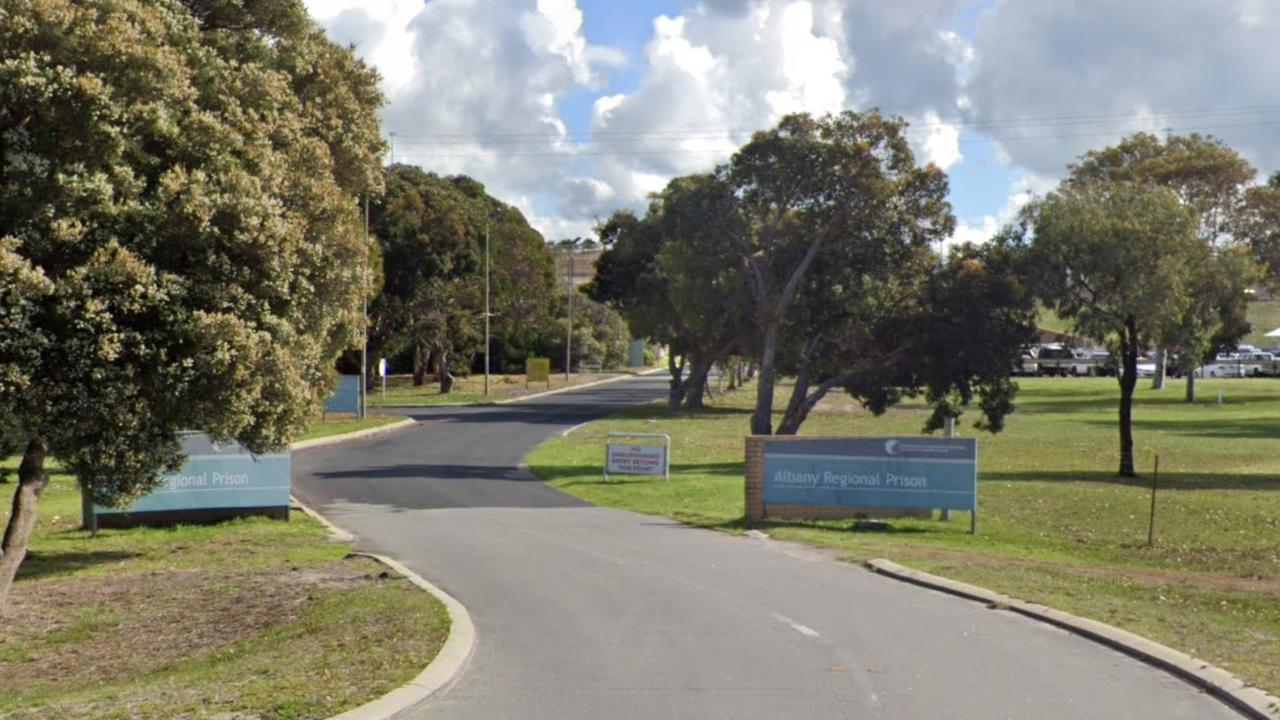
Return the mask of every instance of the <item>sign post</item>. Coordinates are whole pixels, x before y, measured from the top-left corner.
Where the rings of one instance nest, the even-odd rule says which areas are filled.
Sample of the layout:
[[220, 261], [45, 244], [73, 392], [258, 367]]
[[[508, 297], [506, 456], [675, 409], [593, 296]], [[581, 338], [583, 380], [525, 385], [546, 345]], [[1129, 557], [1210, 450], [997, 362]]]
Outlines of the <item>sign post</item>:
[[[669, 481], [670, 446], [670, 435], [655, 433], [609, 433], [606, 443], [606, 454], [604, 468], [604, 478], [606, 482], [610, 481], [610, 473], [617, 474], [663, 476], [665, 481]], [[614, 442], [614, 438], [647, 439], [660, 439], [663, 444]]]
[[530, 357], [526, 359], [526, 389], [531, 382], [546, 382], [549, 389], [550, 387], [550, 358]]
[[378, 368], [378, 373], [381, 379], [381, 397], [385, 403], [386, 395], [387, 363], [386, 358], [379, 359]]

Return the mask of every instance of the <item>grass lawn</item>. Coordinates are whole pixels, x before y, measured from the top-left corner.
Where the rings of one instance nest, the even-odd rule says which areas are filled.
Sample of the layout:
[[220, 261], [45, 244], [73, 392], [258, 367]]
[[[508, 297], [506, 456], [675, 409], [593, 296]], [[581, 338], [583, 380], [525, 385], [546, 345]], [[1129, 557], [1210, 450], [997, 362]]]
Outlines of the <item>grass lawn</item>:
[[1258, 346], [1272, 346], [1280, 344], [1280, 339], [1274, 338], [1265, 338], [1265, 334], [1280, 327], [1280, 300], [1262, 300], [1249, 303], [1247, 313], [1247, 319], [1251, 326], [1250, 334], [1243, 338], [1241, 342]]
[[[1203, 402], [1186, 406], [1179, 381], [1160, 393], [1141, 383], [1134, 415], [1140, 472], [1148, 474], [1158, 453], [1161, 469], [1154, 549], [1146, 547], [1150, 475], [1137, 482], [1117, 479], [1117, 387], [1115, 379], [1022, 378], [1017, 410], [1000, 436], [980, 434], [979, 535], [968, 536], [969, 513], [953, 513], [953, 521], [894, 520], [885, 532], [856, 531], [851, 521], [765, 523], [771, 536], [833, 548], [852, 561], [881, 557], [1115, 624], [1219, 664], [1273, 692], [1280, 691], [1280, 453], [1280, 381], [1264, 379], [1199, 381]], [[743, 529], [743, 444], [754, 396], [754, 388], [718, 398], [710, 409], [695, 416], [668, 416], [660, 404], [633, 409], [543, 444], [527, 458], [534, 471], [555, 486], [597, 504], [670, 517], [692, 524], [734, 532]], [[601, 449], [608, 431], [670, 432], [673, 441], [671, 482], [642, 477], [604, 484], [600, 474]], [[823, 402], [802, 429], [805, 435], [918, 435], [928, 412], [921, 403], [906, 403], [877, 419], [843, 396]], [[1216, 404], [1218, 389], [1225, 390], [1225, 403]]]
[[[80, 529], [80, 496], [72, 479], [59, 474], [47, 488], [40, 503], [38, 525], [8, 605], [0, 613], [0, 719], [34, 719], [324, 718], [378, 697], [415, 676], [436, 654], [448, 635], [448, 616], [441, 603], [401, 578], [387, 575], [380, 564], [350, 555], [348, 544], [330, 542], [323, 527], [299, 512], [289, 522], [255, 519], [169, 529], [102, 530], [96, 539]], [[7, 522], [10, 485], [0, 485], [4, 503], [0, 524]]]
[[377, 428], [403, 420], [403, 416], [391, 415], [378, 415], [367, 412], [364, 420], [357, 420], [354, 415], [342, 415], [330, 414], [326, 417], [313, 423], [306, 432], [297, 438], [298, 441], [310, 440], [355, 432], [362, 430]]
[[550, 383], [544, 382], [526, 383], [524, 374], [490, 375], [490, 394], [486, 400], [483, 391], [484, 375], [473, 375], [457, 378], [453, 390], [448, 394], [440, 395], [438, 383], [431, 379], [422, 386], [413, 386], [411, 375], [388, 376], [385, 397], [380, 386], [369, 393], [369, 405], [374, 406], [415, 406], [460, 403], [474, 403], [510, 399], [536, 393], [634, 374], [634, 371], [606, 371], [601, 373], [573, 373], [567, 382], [563, 373], [550, 375]]

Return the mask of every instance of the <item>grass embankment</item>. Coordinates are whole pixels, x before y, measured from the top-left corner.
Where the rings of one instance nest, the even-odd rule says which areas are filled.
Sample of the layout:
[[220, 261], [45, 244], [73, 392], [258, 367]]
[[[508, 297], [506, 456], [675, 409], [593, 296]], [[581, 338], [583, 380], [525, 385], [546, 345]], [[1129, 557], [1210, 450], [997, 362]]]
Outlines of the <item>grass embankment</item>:
[[438, 384], [432, 379], [420, 386], [413, 386], [411, 375], [388, 376], [385, 397], [380, 384], [368, 394], [370, 406], [419, 406], [444, 404], [489, 402], [517, 398], [522, 396], [634, 374], [634, 371], [606, 371], [601, 373], [574, 373], [566, 380], [563, 372], [550, 374], [550, 383], [540, 381], [527, 384], [524, 374], [490, 375], [490, 396], [484, 397], [484, 375], [473, 375], [457, 378], [451, 393], [440, 394]]
[[395, 415], [384, 415], [366, 414], [365, 420], [359, 420], [353, 415], [340, 415], [330, 414], [323, 419], [315, 422], [296, 440], [303, 441], [335, 436], [370, 429], [381, 427], [403, 420], [403, 417]]
[[[71, 477], [57, 475], [43, 494], [38, 525], [8, 605], [0, 614], [0, 719], [225, 718], [324, 718], [376, 698], [412, 678], [434, 657], [448, 635], [448, 615], [438, 600], [402, 579], [384, 574], [380, 563], [349, 556], [349, 545], [329, 541], [325, 528], [298, 512], [287, 522], [251, 518], [208, 526], [101, 531], [96, 539], [80, 529], [80, 495]], [[0, 523], [6, 522], [9, 485], [0, 485], [5, 504]]]
[[1260, 300], [1248, 303], [1247, 319], [1251, 326], [1250, 333], [1240, 342], [1260, 346], [1273, 346], [1280, 343], [1280, 339], [1265, 337], [1265, 334], [1280, 327], [1280, 300]]
[[[979, 434], [979, 535], [968, 536], [968, 513], [955, 513], [953, 521], [894, 520], [887, 532], [855, 532], [850, 521], [765, 523], [771, 536], [834, 548], [852, 560], [881, 557], [1115, 624], [1224, 666], [1270, 691], [1280, 691], [1280, 454], [1280, 381], [1263, 379], [1200, 381], [1204, 403], [1184, 405], [1180, 382], [1159, 393], [1140, 386], [1134, 415], [1141, 481], [1117, 479], [1117, 391], [1115, 379], [1022, 378], [1017, 410], [1001, 435]], [[668, 416], [659, 404], [633, 409], [542, 445], [527, 459], [534, 471], [555, 486], [597, 504], [670, 517], [692, 524], [734, 532], [743, 529], [743, 445], [755, 392], [742, 391], [717, 399], [712, 408], [695, 416]], [[626, 430], [672, 434], [672, 482], [649, 478], [602, 482], [599, 455], [607, 432]], [[918, 435], [928, 412], [921, 403], [907, 403], [877, 419], [843, 396], [823, 403], [804, 426], [805, 435]], [[1161, 456], [1155, 548], [1146, 548], [1150, 472], [1156, 452]], [[1225, 404], [1216, 405], [1218, 388], [1225, 389]]]

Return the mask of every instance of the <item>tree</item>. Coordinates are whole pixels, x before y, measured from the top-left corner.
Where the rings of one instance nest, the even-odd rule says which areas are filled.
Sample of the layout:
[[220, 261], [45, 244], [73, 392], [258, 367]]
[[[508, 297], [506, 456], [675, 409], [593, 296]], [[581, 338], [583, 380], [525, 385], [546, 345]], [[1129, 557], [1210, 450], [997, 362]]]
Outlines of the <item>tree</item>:
[[308, 20], [300, 1], [144, 3], [127, 0], [0, 0], [0, 403], [16, 420], [26, 441], [10, 518], [0, 550], [0, 602], [4, 602], [23, 557], [52, 455], [74, 474], [92, 502], [120, 506], [155, 487], [161, 472], [181, 465], [179, 430], [198, 430], [264, 452], [284, 444], [320, 411], [336, 355], [358, 336], [364, 245], [356, 196], [376, 189], [382, 142], [375, 113], [381, 102], [376, 75]]
[[554, 285], [552, 258], [540, 234], [529, 226], [519, 211], [487, 195], [483, 185], [468, 177], [441, 177], [412, 166], [396, 165], [387, 170], [387, 192], [371, 207], [371, 225], [383, 252], [383, 292], [372, 307], [377, 349], [392, 356], [407, 348], [413, 351], [414, 384], [422, 384], [429, 369], [435, 370], [442, 394], [450, 392], [453, 380], [453, 358], [462, 357], [465, 368], [483, 350], [484, 278], [484, 245], [486, 231], [490, 238], [492, 334], [496, 351], [511, 346], [528, 348], [551, 318]]
[[671, 389], [668, 406], [673, 412], [683, 403], [690, 409], [702, 408], [708, 374], [714, 365], [749, 342], [745, 308], [745, 277], [732, 252], [741, 232], [737, 203], [727, 184], [712, 174], [675, 178], [653, 200], [643, 220], [623, 210], [601, 226], [600, 233], [610, 248], [598, 260], [596, 280], [587, 288], [592, 297], [612, 303], [627, 319], [633, 331], [670, 346]]
[[1191, 309], [1197, 274], [1211, 259], [1211, 251], [1196, 235], [1198, 215], [1169, 189], [1146, 183], [1113, 180], [1088, 182], [1068, 180], [1046, 198], [1030, 206], [1024, 215], [1022, 231], [1010, 231], [1004, 239], [1028, 247], [1031, 280], [1041, 293], [1043, 303], [1064, 318], [1072, 320], [1079, 334], [1106, 339], [1121, 361], [1117, 377], [1121, 393], [1119, 406], [1120, 476], [1134, 477], [1132, 403], [1137, 380], [1137, 361], [1140, 351], [1170, 334], [1170, 329]]
[[[798, 374], [781, 430], [792, 433], [821, 396], [844, 381], [832, 359], [858, 347], [866, 316], [875, 303], [920, 280], [930, 245], [951, 235], [955, 223], [946, 200], [947, 176], [934, 166], [918, 167], [905, 138], [905, 122], [872, 113], [847, 112], [819, 120], [806, 115], [789, 115], [773, 130], [756, 134], [721, 172], [740, 204], [743, 230], [736, 241], [735, 258], [745, 269], [754, 325], [759, 330], [754, 345], [759, 361], [757, 401], [751, 425], [754, 434], [772, 434], [773, 393], [780, 368]], [[816, 373], [823, 377], [809, 393]]]
[[1248, 243], [1255, 262], [1264, 269], [1273, 286], [1280, 280], [1280, 172], [1276, 172], [1269, 179], [1267, 184], [1249, 188], [1239, 211], [1232, 220], [1232, 234], [1238, 239]]
[[[1163, 142], [1149, 133], [1137, 133], [1110, 147], [1088, 153], [1070, 169], [1073, 182], [1122, 181], [1143, 182], [1167, 188], [1197, 215], [1196, 236], [1215, 253], [1234, 243], [1232, 231], [1245, 199], [1245, 189], [1257, 172], [1239, 153], [1212, 137], [1195, 134], [1170, 136]], [[1244, 290], [1255, 274], [1243, 255], [1234, 254], [1209, 264], [1199, 277], [1200, 289], [1192, 294], [1196, 299], [1177, 322], [1169, 325], [1167, 337], [1157, 338], [1160, 347], [1174, 349], [1186, 371], [1186, 401], [1195, 399], [1195, 369], [1219, 350], [1231, 349], [1249, 327], [1233, 321], [1242, 313], [1245, 300]], [[1164, 354], [1161, 350], [1154, 386], [1162, 389], [1164, 380]], [[1239, 271], [1235, 276], [1223, 275], [1229, 271]], [[1234, 288], [1236, 293], [1222, 292]]]

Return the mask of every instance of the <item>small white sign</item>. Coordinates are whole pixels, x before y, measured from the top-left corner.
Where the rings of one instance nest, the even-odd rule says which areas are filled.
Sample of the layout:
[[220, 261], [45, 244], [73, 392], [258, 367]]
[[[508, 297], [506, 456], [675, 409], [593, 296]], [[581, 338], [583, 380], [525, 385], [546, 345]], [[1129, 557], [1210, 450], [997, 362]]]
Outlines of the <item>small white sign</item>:
[[385, 378], [387, 375], [387, 362], [385, 358], [379, 360], [378, 367], [378, 373], [379, 377]]
[[658, 445], [611, 444], [607, 445], [607, 472], [613, 474], [644, 475], [653, 475], [662, 476], [666, 474], [666, 447]]

